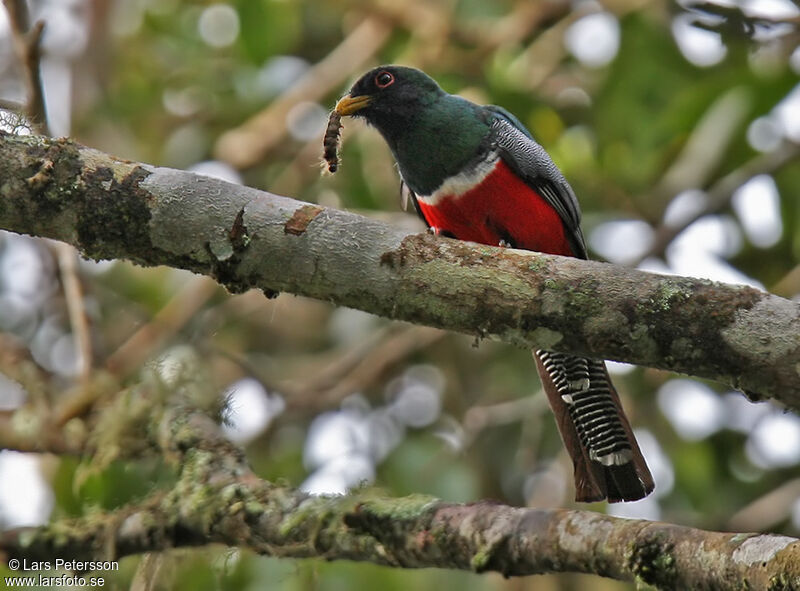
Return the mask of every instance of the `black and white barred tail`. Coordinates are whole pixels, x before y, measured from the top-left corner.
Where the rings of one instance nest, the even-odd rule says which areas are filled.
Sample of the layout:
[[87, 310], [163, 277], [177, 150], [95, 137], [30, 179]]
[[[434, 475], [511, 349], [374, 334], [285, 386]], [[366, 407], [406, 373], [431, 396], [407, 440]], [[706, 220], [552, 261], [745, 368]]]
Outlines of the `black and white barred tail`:
[[581, 442], [588, 450], [590, 459], [597, 461], [604, 465], [618, 465], [630, 461], [632, 457], [630, 444], [626, 433], [622, 425], [619, 413], [610, 392], [610, 383], [605, 377], [604, 362], [558, 353], [539, 351], [537, 353], [545, 368], [550, 374], [561, 398], [566, 403]]
[[593, 501], [607, 499], [612, 502], [635, 500], [646, 496], [653, 488], [653, 480], [633, 435], [603, 361], [547, 351], [535, 351], [535, 356], [550, 404], [555, 414], [560, 433], [575, 466], [576, 497], [578, 501]]

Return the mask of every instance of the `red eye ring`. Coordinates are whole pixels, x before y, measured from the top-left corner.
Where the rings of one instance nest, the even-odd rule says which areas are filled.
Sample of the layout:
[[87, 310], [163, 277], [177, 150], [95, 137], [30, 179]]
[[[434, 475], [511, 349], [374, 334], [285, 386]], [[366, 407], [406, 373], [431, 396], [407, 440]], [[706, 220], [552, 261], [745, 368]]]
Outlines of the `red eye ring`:
[[389, 86], [394, 83], [395, 79], [391, 73], [387, 71], [380, 71], [375, 77], [375, 83], [378, 88], [385, 88]]

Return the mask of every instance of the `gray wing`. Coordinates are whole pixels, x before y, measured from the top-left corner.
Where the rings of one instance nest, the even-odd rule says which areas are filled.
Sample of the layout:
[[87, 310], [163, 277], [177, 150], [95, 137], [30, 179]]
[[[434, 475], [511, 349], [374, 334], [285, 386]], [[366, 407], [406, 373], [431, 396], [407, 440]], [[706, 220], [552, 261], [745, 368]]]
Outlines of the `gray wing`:
[[568, 238], [576, 256], [587, 259], [585, 243], [580, 226], [581, 213], [576, 196], [566, 180], [542, 146], [538, 144], [517, 118], [503, 108], [495, 106], [484, 107], [495, 115], [491, 125], [492, 142], [497, 148], [501, 157], [512, 170], [547, 201], [557, 211], [565, 226]]

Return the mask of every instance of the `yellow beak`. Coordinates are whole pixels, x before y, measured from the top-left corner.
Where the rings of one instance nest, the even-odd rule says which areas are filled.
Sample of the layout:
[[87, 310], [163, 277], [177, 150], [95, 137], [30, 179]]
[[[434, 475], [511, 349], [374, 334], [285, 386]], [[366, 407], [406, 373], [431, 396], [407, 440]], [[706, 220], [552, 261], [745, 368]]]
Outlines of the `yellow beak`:
[[335, 109], [336, 113], [342, 116], [349, 116], [368, 105], [371, 101], [371, 97], [367, 95], [353, 96], [348, 95], [341, 98], [337, 103]]

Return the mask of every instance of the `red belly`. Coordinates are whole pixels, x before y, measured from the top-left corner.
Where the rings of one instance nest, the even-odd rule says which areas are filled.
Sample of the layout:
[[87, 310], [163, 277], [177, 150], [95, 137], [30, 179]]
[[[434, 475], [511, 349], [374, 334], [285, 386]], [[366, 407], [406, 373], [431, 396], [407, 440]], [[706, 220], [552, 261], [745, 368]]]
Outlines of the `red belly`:
[[493, 171], [475, 188], [459, 196], [443, 196], [436, 205], [429, 205], [419, 201], [421, 211], [428, 224], [463, 240], [492, 245], [498, 245], [503, 239], [517, 248], [547, 253], [571, 256], [573, 252], [567, 239], [563, 222], [554, 208], [515, 174], [501, 159]]

